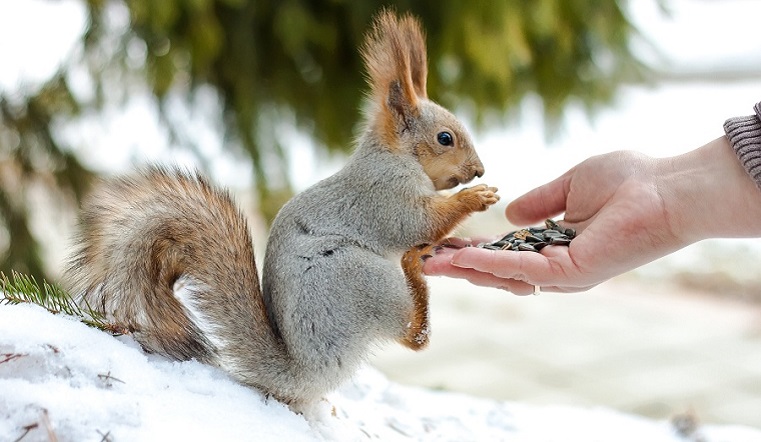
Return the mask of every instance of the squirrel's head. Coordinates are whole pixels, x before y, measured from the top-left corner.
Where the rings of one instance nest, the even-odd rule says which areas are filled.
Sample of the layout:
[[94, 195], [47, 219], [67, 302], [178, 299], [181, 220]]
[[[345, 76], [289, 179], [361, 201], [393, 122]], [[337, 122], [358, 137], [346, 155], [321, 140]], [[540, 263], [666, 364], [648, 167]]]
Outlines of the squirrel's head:
[[386, 148], [410, 155], [417, 159], [437, 190], [449, 189], [483, 175], [484, 168], [475, 151], [469, 134], [453, 114], [427, 98], [426, 86], [427, 68], [426, 50], [422, 30], [417, 20], [408, 14], [399, 19], [390, 11], [382, 11], [377, 17], [362, 49], [362, 54], [367, 68], [371, 90], [366, 116], [368, 127]]

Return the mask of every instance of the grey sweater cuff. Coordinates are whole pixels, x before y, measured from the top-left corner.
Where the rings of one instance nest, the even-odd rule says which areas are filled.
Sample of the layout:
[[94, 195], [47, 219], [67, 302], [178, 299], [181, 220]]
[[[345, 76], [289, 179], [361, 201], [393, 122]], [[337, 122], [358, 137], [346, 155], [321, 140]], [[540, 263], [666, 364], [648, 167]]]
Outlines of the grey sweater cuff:
[[729, 141], [743, 166], [756, 183], [757, 187], [761, 190], [761, 101], [754, 106], [755, 114], [750, 116], [731, 118], [724, 123], [724, 129]]

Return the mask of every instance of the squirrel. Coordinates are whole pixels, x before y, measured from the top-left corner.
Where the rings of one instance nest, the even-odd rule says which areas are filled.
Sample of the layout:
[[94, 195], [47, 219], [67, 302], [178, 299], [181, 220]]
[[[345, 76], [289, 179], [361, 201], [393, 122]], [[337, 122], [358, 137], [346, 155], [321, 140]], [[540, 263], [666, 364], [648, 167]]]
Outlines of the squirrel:
[[416, 18], [384, 10], [377, 15], [361, 49], [370, 85], [362, 130], [343, 169], [293, 197], [281, 208], [270, 229], [260, 285], [248, 223], [230, 195], [197, 172], [152, 165], [135, 174], [103, 180], [83, 203], [77, 245], [65, 274], [71, 291], [79, 300], [129, 330], [145, 350], [179, 360], [194, 359], [223, 369], [235, 380], [288, 404], [307, 404], [319, 400], [353, 375], [375, 345], [395, 340], [416, 351], [426, 346], [429, 338], [428, 288], [422, 272], [423, 259], [465, 218], [498, 202], [497, 189], [480, 184], [446, 196], [440, 192], [483, 176], [484, 169], [467, 131], [454, 115], [426, 97], [427, 58], [422, 28]]

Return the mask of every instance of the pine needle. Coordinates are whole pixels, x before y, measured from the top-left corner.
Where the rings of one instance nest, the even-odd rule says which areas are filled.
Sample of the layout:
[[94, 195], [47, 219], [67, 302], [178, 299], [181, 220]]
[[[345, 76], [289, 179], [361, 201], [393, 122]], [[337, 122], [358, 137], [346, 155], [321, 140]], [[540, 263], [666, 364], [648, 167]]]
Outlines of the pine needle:
[[104, 315], [94, 310], [85, 302], [84, 309], [75, 301], [72, 296], [57, 284], [50, 284], [45, 281], [40, 284], [31, 276], [12, 271], [10, 279], [4, 273], [0, 271], [0, 304], [14, 304], [30, 303], [38, 305], [55, 314], [61, 313], [76, 317], [82, 322], [89, 326], [108, 332], [114, 335], [118, 335], [128, 333], [125, 328], [107, 321]]

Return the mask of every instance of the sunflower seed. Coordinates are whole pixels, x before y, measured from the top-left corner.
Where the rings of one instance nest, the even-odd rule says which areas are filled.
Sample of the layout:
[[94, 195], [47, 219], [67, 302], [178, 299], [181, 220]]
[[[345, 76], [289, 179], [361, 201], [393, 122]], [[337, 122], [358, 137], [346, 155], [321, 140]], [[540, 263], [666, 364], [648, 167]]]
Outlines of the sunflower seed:
[[489, 243], [484, 243], [477, 246], [479, 247], [491, 250], [509, 250], [538, 252], [547, 246], [551, 245], [568, 246], [576, 235], [576, 230], [569, 228], [564, 228], [553, 220], [549, 219], [545, 221], [545, 227], [531, 227], [514, 231], [507, 234], [499, 240]]

